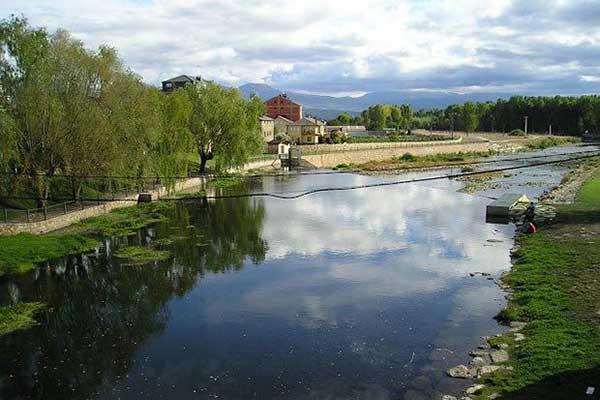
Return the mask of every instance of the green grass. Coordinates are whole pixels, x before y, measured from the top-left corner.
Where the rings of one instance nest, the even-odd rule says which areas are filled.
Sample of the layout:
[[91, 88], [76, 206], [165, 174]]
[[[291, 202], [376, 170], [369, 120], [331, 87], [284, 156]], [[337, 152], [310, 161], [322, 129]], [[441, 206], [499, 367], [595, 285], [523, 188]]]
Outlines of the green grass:
[[529, 322], [523, 332], [527, 338], [521, 342], [514, 342], [512, 333], [494, 340], [508, 343], [513, 371], [502, 371], [481, 380], [487, 387], [479, 398], [483, 399], [493, 392], [503, 393], [503, 399], [569, 399], [590, 398], [583, 395], [587, 386], [597, 386], [600, 381], [600, 168], [595, 175], [580, 190], [575, 204], [560, 207], [557, 221], [554, 225], [542, 228], [538, 234], [521, 237], [513, 268], [503, 280], [515, 291], [506, 309], [499, 315], [500, 319]]
[[109, 236], [123, 236], [131, 234], [143, 227], [148, 225], [166, 220], [166, 212], [174, 207], [174, 203], [170, 202], [154, 202], [130, 207], [117, 209], [108, 214], [87, 219], [73, 227], [74, 231], [87, 234], [95, 234]]
[[420, 156], [416, 156], [408, 152], [400, 156], [388, 160], [380, 161], [373, 161], [358, 165], [357, 168], [363, 170], [368, 171], [372, 170], [426, 168], [441, 166], [449, 166], [473, 161], [491, 156], [494, 152], [458, 152]]
[[37, 264], [46, 260], [86, 251], [97, 246], [97, 241], [79, 234], [49, 235], [36, 235], [25, 233], [9, 236], [0, 236], [0, 276], [9, 273], [21, 273], [32, 269]]
[[552, 136], [550, 137], [539, 138], [529, 141], [526, 146], [528, 149], [535, 150], [541, 150], [552, 147], [576, 143], [580, 142], [582, 140], [579, 138], [567, 136], [563, 137]]
[[11, 333], [20, 330], [28, 329], [38, 324], [34, 317], [34, 315], [45, 307], [44, 304], [33, 302], [31, 303], [21, 303], [14, 305], [0, 307], [0, 337]]
[[115, 253], [115, 257], [127, 260], [130, 264], [136, 265], [145, 264], [155, 261], [160, 261], [168, 259], [171, 257], [171, 253], [169, 251], [157, 250], [149, 248], [138, 246], [131, 246], [119, 250]]
[[236, 186], [240, 184], [244, 181], [244, 177], [236, 175], [232, 175], [230, 176], [226, 176], [218, 177], [208, 182], [209, 186], [217, 188], [225, 188], [232, 187]]

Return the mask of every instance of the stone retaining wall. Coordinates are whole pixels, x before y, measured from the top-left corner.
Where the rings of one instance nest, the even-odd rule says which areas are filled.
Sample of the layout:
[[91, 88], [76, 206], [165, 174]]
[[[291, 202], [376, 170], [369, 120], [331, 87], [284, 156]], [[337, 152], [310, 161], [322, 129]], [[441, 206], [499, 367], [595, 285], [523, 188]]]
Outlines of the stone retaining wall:
[[361, 151], [379, 149], [402, 148], [410, 148], [414, 147], [446, 145], [461, 143], [462, 138], [458, 138], [456, 139], [441, 140], [435, 141], [409, 142], [386, 142], [364, 143], [323, 144], [313, 145], [301, 145], [297, 146], [302, 150], [303, 155], [309, 155], [322, 154], [336, 152]]
[[[81, 221], [88, 218], [98, 216], [109, 212], [115, 209], [131, 206], [137, 204], [137, 195], [133, 195], [118, 201], [112, 201], [85, 209], [54, 217], [44, 221], [29, 223], [6, 223], [0, 224], [0, 235], [10, 235], [24, 232], [36, 234], [41, 234], [51, 232], [63, 228]], [[208, 180], [208, 177], [195, 177], [182, 182], [178, 182], [175, 186], [175, 191], [182, 191], [197, 187], [202, 189]], [[164, 187], [150, 192], [153, 198], [157, 199], [168, 194], [168, 192]]]
[[327, 168], [334, 167], [340, 164], [359, 164], [371, 161], [378, 161], [385, 160], [408, 153], [417, 156], [458, 152], [484, 152], [489, 150], [490, 146], [488, 142], [467, 143], [447, 142], [433, 144], [429, 142], [425, 144], [421, 143], [413, 143], [413, 146], [399, 146], [384, 148], [353, 150], [355, 151], [336, 152], [308, 155], [303, 155], [303, 159], [318, 168]]

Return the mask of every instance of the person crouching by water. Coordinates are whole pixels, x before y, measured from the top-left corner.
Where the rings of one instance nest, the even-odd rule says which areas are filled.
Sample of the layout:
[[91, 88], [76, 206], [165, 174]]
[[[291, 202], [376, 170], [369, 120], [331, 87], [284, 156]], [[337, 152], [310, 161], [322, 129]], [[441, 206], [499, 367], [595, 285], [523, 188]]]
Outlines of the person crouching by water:
[[530, 202], [525, 212], [524, 225], [525, 231], [528, 233], [533, 234], [531, 233], [536, 233], [537, 229], [536, 225], [535, 224], [535, 206], [534, 202]]

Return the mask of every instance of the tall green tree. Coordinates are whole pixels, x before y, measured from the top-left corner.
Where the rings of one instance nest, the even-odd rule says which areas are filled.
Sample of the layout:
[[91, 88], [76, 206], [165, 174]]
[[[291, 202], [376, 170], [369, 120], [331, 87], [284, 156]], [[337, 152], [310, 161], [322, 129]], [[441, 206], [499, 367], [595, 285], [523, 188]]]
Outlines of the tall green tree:
[[477, 109], [475, 105], [471, 102], [465, 102], [462, 108], [462, 113], [463, 127], [465, 132], [469, 133], [474, 132], [477, 128], [479, 123], [479, 119], [477, 113]]
[[218, 170], [241, 166], [248, 160], [249, 156], [260, 151], [262, 144], [262, 139], [260, 133], [259, 117], [266, 111], [260, 99], [254, 97], [247, 101], [243, 98], [237, 89], [227, 88], [212, 82], [205, 83], [187, 86], [186, 90], [191, 101], [193, 110], [189, 125], [200, 160], [200, 171], [204, 173], [208, 161], [214, 159]]
[[167, 178], [163, 179], [163, 183], [167, 186], [168, 190], [173, 190], [176, 181], [171, 177], [178, 176], [183, 176], [187, 175], [189, 162], [187, 156], [190, 152], [194, 151], [193, 140], [189, 127], [193, 107], [186, 91], [182, 89], [179, 89], [166, 96], [161, 95], [160, 108], [161, 125], [162, 129], [158, 139], [153, 148], [154, 164], [154, 170], [156, 174]]
[[3, 110], [11, 116], [13, 132], [18, 155], [14, 160], [15, 164], [30, 177], [37, 197], [38, 206], [45, 206], [49, 191], [48, 179], [61, 167], [61, 152], [66, 139], [64, 130], [60, 122], [65, 111], [57, 96], [53, 86], [54, 78], [58, 73], [58, 66], [51, 57], [49, 36], [44, 29], [31, 29], [26, 20], [21, 18], [14, 18], [0, 22], [0, 99]]

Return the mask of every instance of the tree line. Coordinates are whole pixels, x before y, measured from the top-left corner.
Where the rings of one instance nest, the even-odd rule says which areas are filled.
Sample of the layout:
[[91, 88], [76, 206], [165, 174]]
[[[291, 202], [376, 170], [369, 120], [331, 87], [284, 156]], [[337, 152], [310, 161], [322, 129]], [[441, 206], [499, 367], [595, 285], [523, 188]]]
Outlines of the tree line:
[[[0, 22], [0, 195], [21, 193], [36, 196], [38, 207], [44, 207], [53, 194], [69, 191], [74, 199], [80, 199], [82, 187], [90, 182], [83, 177], [94, 175], [147, 177], [188, 175], [191, 154], [197, 153], [199, 169], [203, 173], [209, 160], [214, 160], [216, 170], [242, 166], [252, 154], [261, 150], [259, 116], [264, 113], [264, 106], [257, 97], [246, 101], [236, 89], [226, 88], [212, 82], [186, 86], [167, 95], [155, 87], [145, 84], [142, 79], [123, 64], [115, 49], [104, 45], [91, 51], [63, 29], [50, 34], [43, 28], [31, 27], [25, 18], [13, 17]], [[94, 189], [109, 190], [122, 185], [118, 180], [104, 180]], [[175, 181], [168, 179], [160, 183], [172, 187]], [[52, 177], [69, 177], [56, 181]]]
[[327, 123], [331, 125], [364, 125], [370, 130], [380, 130], [386, 128], [408, 130], [417, 128], [452, 131], [467, 131], [508, 132], [524, 128], [524, 118], [528, 116], [528, 132], [548, 133], [551, 125], [552, 132], [577, 136], [587, 131], [600, 133], [600, 95], [584, 95], [582, 96], [514, 96], [507, 100], [503, 99], [485, 102], [468, 102], [451, 105], [443, 109], [436, 108], [432, 109], [413, 111], [409, 105], [375, 105], [362, 112], [358, 117], [345, 113]]

